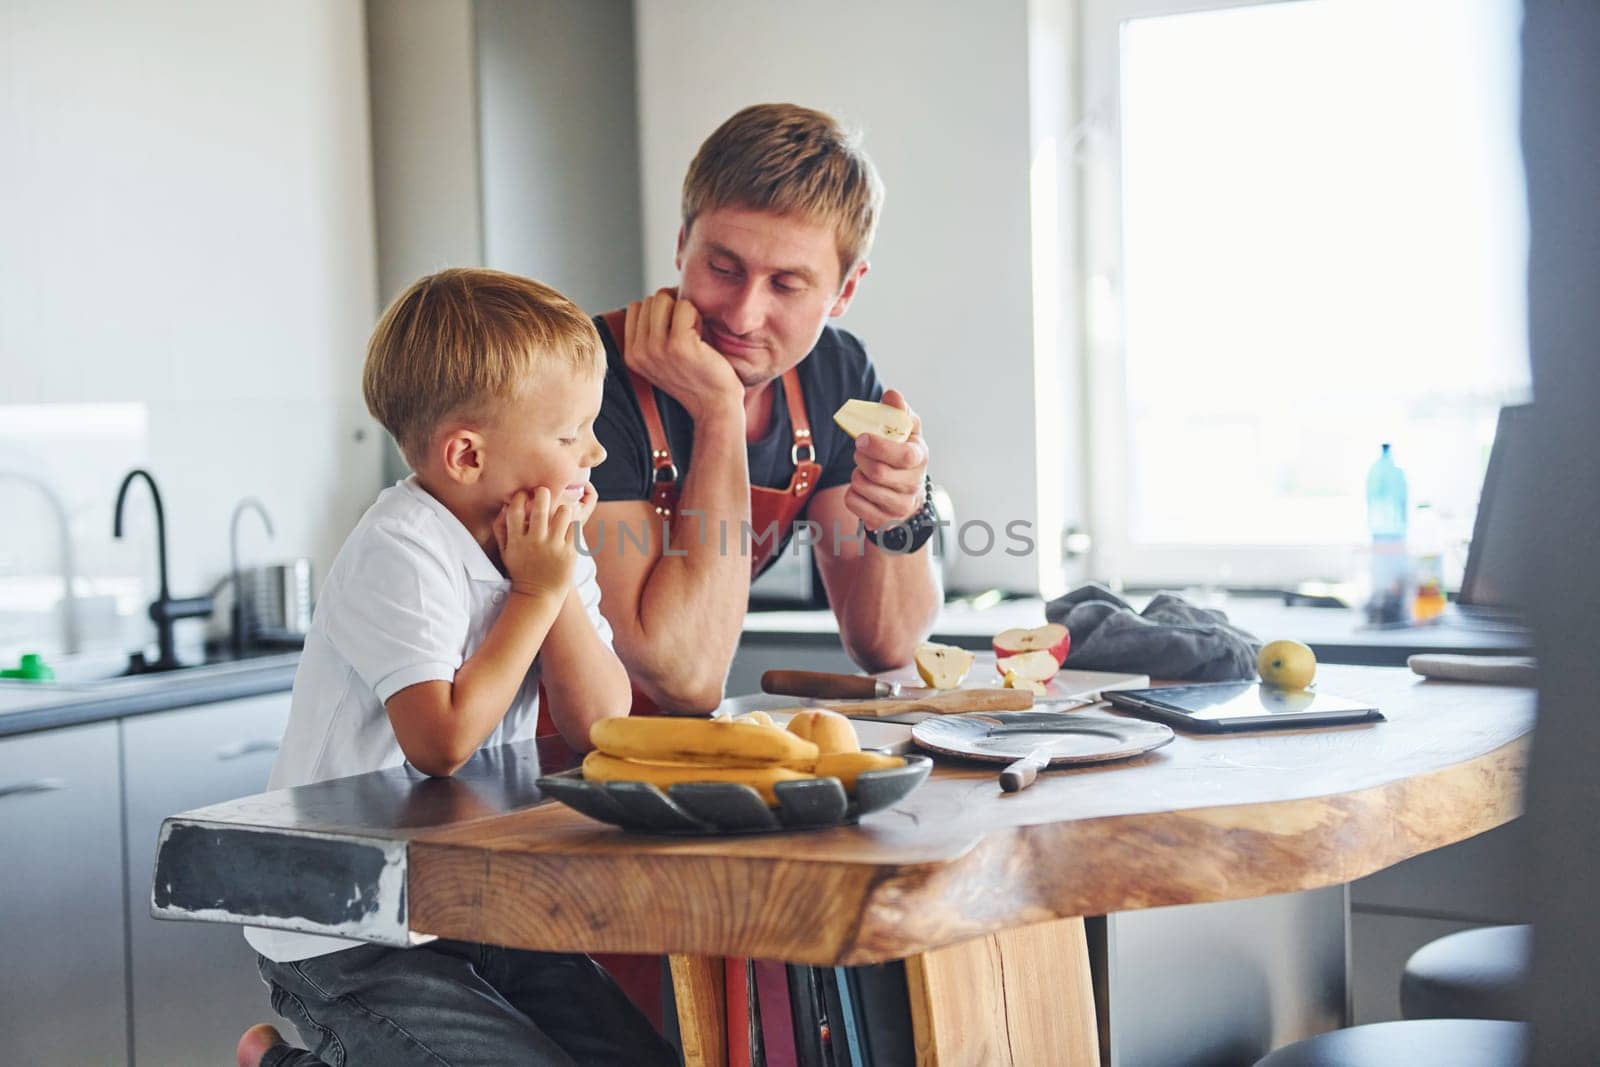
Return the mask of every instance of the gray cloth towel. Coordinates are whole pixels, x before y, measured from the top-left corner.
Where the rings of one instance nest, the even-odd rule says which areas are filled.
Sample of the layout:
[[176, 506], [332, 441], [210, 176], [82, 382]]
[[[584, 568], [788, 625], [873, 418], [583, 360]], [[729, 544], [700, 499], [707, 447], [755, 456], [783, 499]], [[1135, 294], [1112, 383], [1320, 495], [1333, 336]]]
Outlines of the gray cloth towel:
[[1089, 583], [1046, 604], [1047, 620], [1066, 625], [1072, 637], [1065, 667], [1077, 669], [1148, 674], [1153, 680], [1214, 681], [1254, 678], [1260, 643], [1253, 635], [1229, 624], [1223, 612], [1197, 606], [1174, 594], [1162, 593], [1154, 597], [1142, 613], [1136, 613], [1131, 606], [1101, 585]]

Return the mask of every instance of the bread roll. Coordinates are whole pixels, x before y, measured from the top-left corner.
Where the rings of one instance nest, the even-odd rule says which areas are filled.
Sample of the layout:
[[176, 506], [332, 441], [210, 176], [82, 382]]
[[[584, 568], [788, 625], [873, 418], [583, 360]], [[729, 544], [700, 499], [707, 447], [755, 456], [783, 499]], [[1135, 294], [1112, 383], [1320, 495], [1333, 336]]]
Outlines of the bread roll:
[[796, 713], [789, 723], [789, 730], [803, 739], [811, 741], [823, 755], [860, 751], [860, 745], [853, 725], [846, 716], [827, 709], [807, 709]]

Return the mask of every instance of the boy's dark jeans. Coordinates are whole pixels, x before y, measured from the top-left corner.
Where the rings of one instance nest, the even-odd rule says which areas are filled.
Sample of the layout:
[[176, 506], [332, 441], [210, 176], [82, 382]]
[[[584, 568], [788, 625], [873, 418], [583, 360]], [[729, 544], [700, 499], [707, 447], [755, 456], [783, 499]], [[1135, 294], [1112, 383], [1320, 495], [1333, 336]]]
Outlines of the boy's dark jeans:
[[[542, 1065], [677, 1065], [678, 1056], [604, 970], [585, 955], [530, 952], [442, 939], [408, 950], [365, 945], [289, 964], [258, 958], [260, 974], [270, 987], [273, 1009], [292, 1023], [315, 1056], [334, 1067], [537, 1064]], [[317, 1059], [279, 1046], [268, 1052], [262, 1067], [301, 1067]]]

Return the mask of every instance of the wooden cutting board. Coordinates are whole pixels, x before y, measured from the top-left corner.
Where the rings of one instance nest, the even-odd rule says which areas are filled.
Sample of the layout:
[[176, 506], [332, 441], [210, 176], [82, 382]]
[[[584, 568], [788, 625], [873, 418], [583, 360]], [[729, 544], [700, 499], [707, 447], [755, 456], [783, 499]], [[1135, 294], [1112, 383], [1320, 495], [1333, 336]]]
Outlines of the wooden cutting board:
[[954, 689], [940, 694], [914, 697], [854, 701], [812, 702], [816, 706], [826, 707], [852, 717], [875, 718], [913, 714], [951, 714], [979, 711], [1019, 711], [1032, 709], [1035, 696], [1028, 690], [993, 688]]

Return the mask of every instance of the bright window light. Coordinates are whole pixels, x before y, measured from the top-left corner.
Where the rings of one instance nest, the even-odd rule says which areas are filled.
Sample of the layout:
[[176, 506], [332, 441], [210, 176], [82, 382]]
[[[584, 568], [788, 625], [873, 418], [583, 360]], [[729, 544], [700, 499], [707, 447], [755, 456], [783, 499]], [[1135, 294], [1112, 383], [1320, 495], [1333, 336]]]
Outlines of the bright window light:
[[1412, 502], [1428, 502], [1455, 534], [1469, 532], [1498, 406], [1528, 397], [1525, 290], [1527, 228], [1518, 129], [1518, 0], [1302, 0], [1127, 20], [1121, 25], [1120, 185], [1127, 456], [1127, 538], [1131, 545], [1355, 545], [1365, 538], [1364, 472], [1386, 440], [1410, 479]]

